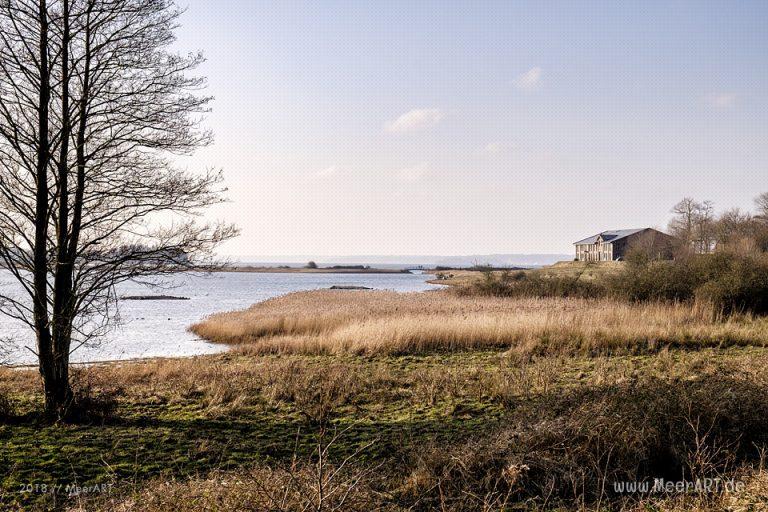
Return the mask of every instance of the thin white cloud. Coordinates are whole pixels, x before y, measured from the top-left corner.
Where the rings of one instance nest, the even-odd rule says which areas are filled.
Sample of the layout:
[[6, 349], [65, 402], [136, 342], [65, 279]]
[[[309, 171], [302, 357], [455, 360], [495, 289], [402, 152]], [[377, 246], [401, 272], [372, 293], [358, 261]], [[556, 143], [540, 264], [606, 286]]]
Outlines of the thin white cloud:
[[328, 178], [334, 176], [338, 173], [338, 170], [336, 166], [330, 166], [328, 167], [320, 170], [315, 173], [315, 176], [319, 178]]
[[530, 91], [536, 89], [539, 85], [542, 74], [542, 69], [539, 67], [535, 67], [520, 75], [515, 81], [515, 85], [519, 90]]
[[483, 149], [484, 152], [491, 154], [496, 154], [500, 152], [502, 148], [500, 143], [496, 142], [489, 142]]
[[386, 124], [385, 130], [391, 133], [405, 133], [418, 131], [430, 128], [435, 126], [443, 120], [444, 116], [443, 112], [439, 109], [435, 108], [422, 108], [411, 110], [401, 115], [396, 119]]
[[428, 168], [426, 163], [422, 163], [411, 167], [401, 169], [395, 172], [395, 176], [398, 181], [409, 183], [414, 183], [423, 179], [427, 172]]
[[727, 92], [711, 93], [705, 97], [706, 102], [713, 107], [720, 109], [724, 109], [729, 108], [735, 105], [737, 97], [734, 93]]

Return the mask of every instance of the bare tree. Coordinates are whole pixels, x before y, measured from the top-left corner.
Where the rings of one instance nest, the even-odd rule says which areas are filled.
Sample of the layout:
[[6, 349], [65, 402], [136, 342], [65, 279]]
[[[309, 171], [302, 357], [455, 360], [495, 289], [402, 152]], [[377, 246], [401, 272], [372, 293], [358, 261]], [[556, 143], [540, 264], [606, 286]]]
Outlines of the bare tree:
[[205, 81], [188, 75], [201, 61], [201, 55], [181, 56], [169, 52], [180, 11], [171, 0], [0, 0], [0, 259], [24, 289], [23, 296], [0, 295], [0, 311], [26, 323], [35, 330], [40, 373], [43, 379], [46, 412], [52, 417], [62, 417], [71, 399], [68, 370], [71, 351], [102, 334], [113, 321], [116, 303], [115, 286], [123, 281], [156, 277], [183, 270], [205, 270], [214, 266], [213, 249], [222, 241], [237, 234], [232, 225], [199, 223], [195, 219], [204, 208], [221, 201], [221, 173], [212, 169], [197, 175], [175, 168], [171, 157], [188, 154], [210, 142], [212, 136], [198, 127], [211, 98], [198, 94]]
[[750, 235], [752, 230], [753, 218], [749, 213], [741, 211], [739, 208], [733, 208], [720, 214], [717, 222], [718, 242], [726, 242], [738, 237], [745, 237]]
[[701, 205], [692, 198], [686, 197], [678, 203], [672, 208], [672, 212], [676, 216], [669, 222], [669, 230], [673, 235], [689, 244], [693, 242], [697, 211], [700, 209]]
[[716, 241], [715, 234], [715, 225], [714, 203], [708, 200], [704, 200], [700, 205], [695, 217], [695, 241], [698, 253], [708, 253], [714, 250]]
[[757, 208], [757, 217], [761, 220], [768, 221], [768, 192], [764, 192], [755, 198], [755, 204]]
[[686, 197], [674, 206], [672, 212], [676, 216], [669, 222], [669, 231], [680, 240], [686, 249], [699, 253], [711, 252], [713, 248], [715, 239], [714, 222], [714, 204], [710, 201], [699, 202], [690, 197]]

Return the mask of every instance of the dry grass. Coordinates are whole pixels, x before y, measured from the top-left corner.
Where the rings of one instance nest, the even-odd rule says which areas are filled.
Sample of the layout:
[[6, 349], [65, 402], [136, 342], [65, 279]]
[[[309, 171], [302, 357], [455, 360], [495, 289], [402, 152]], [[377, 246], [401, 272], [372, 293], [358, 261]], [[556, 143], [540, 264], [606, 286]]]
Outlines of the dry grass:
[[211, 341], [241, 345], [238, 349], [245, 353], [362, 354], [400, 354], [481, 349], [511, 349], [522, 354], [581, 354], [642, 353], [668, 346], [698, 348], [706, 346], [750, 345], [765, 346], [768, 342], [768, 320], [747, 315], [736, 315], [721, 319], [714, 318], [711, 309], [691, 304], [631, 304], [608, 299], [596, 300], [553, 298], [519, 298], [461, 297], [449, 290], [424, 293], [400, 293], [380, 291], [322, 291], [300, 292], [256, 304], [247, 310], [214, 315], [190, 328], [193, 332]]
[[[97, 394], [120, 384], [116, 418], [100, 427], [62, 427], [68, 434], [60, 440], [57, 429], [40, 432], [19, 423], [31, 440], [23, 442], [16, 424], [5, 425], [6, 455], [17, 445], [28, 451], [24, 464], [45, 474], [49, 459], [36, 458], [26, 442], [53, 444], [74, 457], [73, 468], [87, 468], [85, 454], [96, 452], [96, 465], [106, 471], [128, 462], [113, 457], [118, 447], [110, 442], [93, 445], [94, 440], [109, 439], [136, 424], [136, 440], [123, 436], [118, 444], [136, 442], [145, 446], [138, 461], [175, 460], [188, 451], [210, 460], [193, 471], [173, 471], [173, 462], [160, 473], [121, 473], [111, 494], [79, 496], [66, 502], [74, 510], [317, 510], [321, 501], [325, 510], [502, 510], [505, 503], [514, 509], [548, 510], [557, 505], [563, 510], [719, 510], [761, 503], [768, 490], [759, 452], [766, 450], [765, 418], [768, 413], [768, 351], [750, 348], [691, 352], [662, 350], [655, 355], [587, 358], [545, 357], [526, 360], [495, 352], [393, 357], [238, 356], [230, 354], [88, 367], [77, 377]], [[715, 475], [747, 481], [748, 489], [738, 494], [623, 496], [611, 492], [611, 482], [659, 477], [688, 479]], [[227, 449], [241, 452], [274, 442], [293, 450], [299, 431], [326, 438], [300, 450], [265, 459], [259, 451], [244, 465], [223, 464]], [[0, 370], [0, 390], [17, 385], [16, 394], [37, 390], [33, 371]], [[416, 425], [415, 416], [435, 423], [420, 437], [392, 433], [401, 426]], [[195, 441], [167, 454], [177, 436]], [[430, 442], [431, 434], [445, 429], [456, 434]], [[66, 440], [69, 435], [83, 429], [88, 437]], [[125, 457], [138, 457], [129, 445]], [[337, 441], [339, 449], [321, 452]], [[285, 421], [289, 428], [274, 429]]]
[[[341, 409], [367, 403], [406, 401], [416, 407], [432, 407], [441, 402], [478, 401], [488, 400], [510, 408], [518, 401], [549, 391], [574, 372], [564, 358], [545, 358], [524, 362], [499, 354], [482, 353], [475, 360], [458, 358], [450, 360], [440, 358], [400, 368], [389, 360], [370, 360], [352, 357], [329, 360], [298, 355], [255, 357], [210, 356], [182, 359], [162, 359], [122, 364], [99, 365], [75, 370], [75, 389], [88, 397], [121, 401], [127, 399], [166, 407], [193, 402], [197, 404], [205, 417], [218, 418], [240, 413], [254, 407], [272, 409], [287, 406], [309, 424], [324, 425], [336, 418]], [[17, 394], [27, 395], [40, 391], [34, 371], [0, 370], [0, 391], [13, 385]], [[617, 363], [612, 365], [600, 358], [594, 360], [595, 383], [613, 382], [626, 376], [627, 366]], [[11, 412], [13, 403], [0, 392], [0, 405]], [[112, 412], [117, 404], [110, 403], [108, 412]], [[93, 415], [97, 417], [100, 410], [93, 410]], [[102, 409], [92, 400], [95, 409]]]
[[[275, 512], [285, 511], [318, 510], [316, 476], [311, 465], [282, 470], [261, 466], [245, 472], [216, 472], [207, 477], [180, 481], [159, 480], [126, 497], [84, 501], [67, 509], [71, 512], [99, 511], [122, 512], [136, 511], [149, 512], [181, 512], [225, 510], [236, 512], [254, 511]], [[662, 495], [610, 503], [580, 504], [569, 507], [560, 507], [554, 510], [577, 510], [581, 512], [603, 512], [611, 510], [626, 512], [664, 511], [669, 512], [764, 512], [768, 510], [768, 472], [764, 469], [746, 469], [738, 475], [738, 480], [746, 486], [742, 492], [736, 493]], [[385, 495], [370, 488], [370, 481], [361, 481], [352, 487], [348, 484], [341, 486], [323, 504], [322, 510], [366, 511], [371, 510], [400, 511], [429, 510], [423, 506], [399, 506], [385, 501]], [[474, 502], [467, 505], [443, 502], [435, 509], [447, 512], [504, 510], [503, 505], [508, 505], [507, 510], [545, 511], [554, 509], [534, 503], [510, 503], [502, 490], [475, 497]], [[505, 472], [511, 482], [519, 475], [516, 467], [509, 467]], [[351, 491], [339, 508], [340, 496], [351, 487]]]
[[375, 473], [381, 465], [362, 462], [358, 457], [369, 446], [364, 445], [347, 457], [334, 463], [330, 460], [329, 451], [344, 435], [343, 431], [321, 431], [317, 437], [315, 452], [310, 460], [294, 460], [289, 464], [258, 464], [248, 470], [226, 471], [213, 471], [205, 478], [182, 480], [157, 479], [149, 485], [127, 495], [108, 496], [95, 500], [83, 500], [68, 509], [72, 512], [100, 510], [113, 512], [130, 511], [175, 512], [208, 510], [283, 512], [303, 511], [350, 512], [371, 510], [372, 505], [381, 503], [381, 498], [372, 486], [383, 479]]
[[[578, 374], [574, 374], [574, 359], [548, 358], [521, 364], [497, 354], [485, 364], [458, 364], [461, 356], [445, 365], [404, 369], [397, 357], [379, 368], [380, 362], [348, 357], [326, 367], [327, 359], [299, 356], [232, 359], [208, 366], [211, 358], [183, 362], [163, 361], [138, 365], [94, 369], [97, 380], [127, 379], [131, 396], [156, 386], [183, 393], [186, 379], [213, 379], [215, 383], [201, 382], [197, 397], [213, 394], [226, 382], [250, 401], [255, 393], [270, 401], [292, 403], [298, 410], [325, 408], [330, 411], [359, 403], [363, 394], [376, 403], [388, 403], [396, 394], [409, 393], [417, 404], [493, 397], [508, 404], [509, 417], [494, 429], [454, 443], [419, 443], [382, 459], [365, 456], [373, 444], [344, 438], [345, 432], [321, 425], [316, 451], [285, 461], [255, 461], [251, 468], [213, 471], [185, 478], [159, 478], [119, 488], [113, 494], [82, 499], [71, 510], [373, 510], [410, 511], [531, 510], [759, 510], [768, 495], [764, 457], [766, 439], [764, 419], [768, 413], [768, 377], [764, 369], [767, 355], [758, 351], [737, 351], [723, 359], [716, 351], [685, 353], [662, 352], [652, 357], [599, 358], [580, 361]], [[729, 478], [746, 484], [738, 493], [623, 495], [612, 492], [612, 482], [654, 479]], [[350, 443], [357, 447], [347, 455], [332, 455], [327, 448], [335, 442]]]

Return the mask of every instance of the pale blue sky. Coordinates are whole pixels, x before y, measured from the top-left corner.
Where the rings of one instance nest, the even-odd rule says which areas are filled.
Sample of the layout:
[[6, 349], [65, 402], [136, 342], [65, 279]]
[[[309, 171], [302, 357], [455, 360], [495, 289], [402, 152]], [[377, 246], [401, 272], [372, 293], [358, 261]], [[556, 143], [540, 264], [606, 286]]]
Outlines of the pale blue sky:
[[414, 2], [285, 2], [188, 0], [177, 48], [203, 51], [209, 60], [200, 70], [209, 77], [209, 92], [216, 97], [207, 125], [216, 133], [216, 143], [187, 163], [192, 169], [210, 165], [224, 168], [232, 202], [211, 214], [238, 223], [243, 235], [222, 249], [232, 255], [456, 254], [570, 252], [572, 241], [605, 229], [666, 225], [671, 205], [685, 195], [714, 200], [719, 207], [751, 207], [751, 198], [768, 187], [768, 1], [732, 1]]

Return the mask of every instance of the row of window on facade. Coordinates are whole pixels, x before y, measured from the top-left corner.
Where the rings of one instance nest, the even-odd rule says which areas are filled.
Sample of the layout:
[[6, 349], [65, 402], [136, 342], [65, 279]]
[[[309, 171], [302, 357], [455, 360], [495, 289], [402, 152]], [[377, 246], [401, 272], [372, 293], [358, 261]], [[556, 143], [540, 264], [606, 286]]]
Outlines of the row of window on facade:
[[613, 255], [612, 244], [595, 244], [587, 245], [577, 245], [577, 259], [584, 261], [609, 261], [613, 260]]

